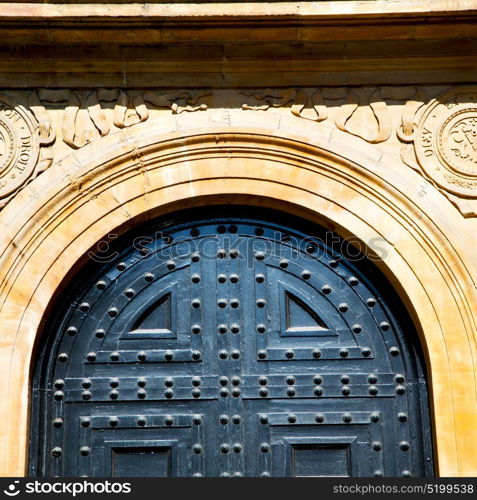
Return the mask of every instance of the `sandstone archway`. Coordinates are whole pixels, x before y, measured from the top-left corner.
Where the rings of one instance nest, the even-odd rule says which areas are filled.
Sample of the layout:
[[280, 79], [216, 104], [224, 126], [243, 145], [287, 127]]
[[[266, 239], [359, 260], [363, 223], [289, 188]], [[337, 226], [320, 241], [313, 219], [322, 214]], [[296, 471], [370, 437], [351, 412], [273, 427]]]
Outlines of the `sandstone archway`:
[[215, 112], [186, 116], [172, 116], [169, 121], [149, 122], [98, 140], [51, 167], [21, 192], [0, 214], [0, 225], [6, 244], [0, 251], [0, 322], [2, 329], [0, 379], [2, 386], [1, 416], [4, 423], [1, 433], [2, 474], [12, 476], [25, 474], [27, 461], [30, 370], [35, 344], [45, 313], [60, 286], [89, 249], [110, 232], [123, 232], [138, 222], [181, 207], [199, 205], [212, 201], [247, 203], [258, 198], [264, 206], [282, 207], [328, 226], [344, 236], [353, 235], [372, 250], [377, 237], [385, 254], [378, 264], [401, 295], [416, 324], [427, 360], [438, 471], [439, 475], [475, 475], [472, 465], [477, 434], [474, 423], [477, 412], [474, 369], [477, 298], [473, 278], [476, 272], [471, 249], [463, 244], [464, 224], [457, 211], [449, 205], [434, 203], [437, 192], [423, 198], [419, 196], [419, 176], [409, 169], [405, 172], [397, 161], [363, 145], [334, 139], [332, 134], [317, 136], [315, 128], [294, 119], [251, 112], [244, 118], [240, 111]]

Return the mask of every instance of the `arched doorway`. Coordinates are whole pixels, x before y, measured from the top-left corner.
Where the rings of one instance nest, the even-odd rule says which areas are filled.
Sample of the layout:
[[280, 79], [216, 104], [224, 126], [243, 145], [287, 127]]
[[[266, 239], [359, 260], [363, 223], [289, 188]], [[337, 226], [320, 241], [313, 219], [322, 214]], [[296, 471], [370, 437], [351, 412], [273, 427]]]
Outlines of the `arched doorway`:
[[30, 473], [34, 475], [141, 476], [319, 476], [428, 475], [433, 473], [427, 391], [417, 336], [403, 306], [373, 264], [348, 250], [352, 248], [333, 234], [284, 213], [246, 208], [215, 207], [213, 213], [199, 210], [159, 220], [121, 238], [110, 256], [95, 255], [102, 263], [89, 264], [72, 282], [55, 317], [46, 327], [47, 337], [37, 362], [34, 384]]

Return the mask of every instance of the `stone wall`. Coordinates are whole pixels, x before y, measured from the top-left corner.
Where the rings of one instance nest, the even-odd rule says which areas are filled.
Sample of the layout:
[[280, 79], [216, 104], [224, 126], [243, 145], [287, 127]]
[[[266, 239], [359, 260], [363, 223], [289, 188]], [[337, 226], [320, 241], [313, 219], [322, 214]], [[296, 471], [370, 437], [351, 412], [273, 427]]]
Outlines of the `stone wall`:
[[179, 208], [224, 202], [256, 204], [286, 210], [319, 222], [344, 236], [353, 235], [371, 250], [374, 237], [384, 239], [386, 253], [379, 265], [401, 296], [415, 322], [427, 360], [437, 471], [441, 475], [476, 475], [477, 360], [477, 260], [477, 86], [477, 4], [474, 0], [403, 2], [304, 2], [131, 4], [18, 2], [0, 5], [4, 39], [0, 46], [0, 343], [0, 416], [4, 424], [0, 433], [0, 470], [3, 475], [20, 475], [26, 472], [31, 368], [43, 325], [59, 294], [92, 247], [110, 232], [120, 233], [138, 223]]

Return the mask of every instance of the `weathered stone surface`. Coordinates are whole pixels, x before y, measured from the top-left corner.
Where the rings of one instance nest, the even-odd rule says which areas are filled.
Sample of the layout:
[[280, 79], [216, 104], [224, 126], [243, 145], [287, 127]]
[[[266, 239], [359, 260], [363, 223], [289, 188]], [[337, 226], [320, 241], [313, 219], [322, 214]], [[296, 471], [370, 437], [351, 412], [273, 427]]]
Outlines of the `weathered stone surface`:
[[0, 474], [8, 476], [24, 475], [26, 469], [31, 366], [46, 312], [87, 251], [111, 231], [119, 234], [136, 223], [173, 210], [212, 202], [245, 203], [287, 210], [319, 222], [345, 236], [353, 235], [372, 250], [377, 237], [386, 251], [379, 264], [404, 301], [416, 324], [427, 360], [438, 474], [477, 476], [476, 394], [477, 228], [477, 89], [472, 85], [477, 79], [477, 6], [474, 0], [407, 2], [360, 2], [164, 3], [132, 4], [16, 2], [0, 4], [3, 39], [0, 48], [0, 204], [6, 205], [0, 213], [0, 413]]

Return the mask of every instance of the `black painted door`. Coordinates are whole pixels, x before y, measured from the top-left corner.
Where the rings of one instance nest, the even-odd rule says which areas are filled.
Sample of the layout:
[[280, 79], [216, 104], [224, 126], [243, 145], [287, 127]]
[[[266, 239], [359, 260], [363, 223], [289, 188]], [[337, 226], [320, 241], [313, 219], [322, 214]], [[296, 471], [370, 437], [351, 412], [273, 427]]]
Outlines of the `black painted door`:
[[415, 343], [415, 333], [376, 269], [364, 262], [356, 264], [340, 253], [344, 243], [328, 247], [321, 237], [311, 237], [297, 230], [298, 223], [290, 219], [293, 229], [269, 222], [233, 217], [159, 226], [160, 232], [150, 230], [148, 237], [127, 241], [121, 254], [72, 283], [73, 299], [48, 334], [35, 377], [31, 475], [86, 476], [328, 476], [426, 475], [432, 472], [426, 388]]

